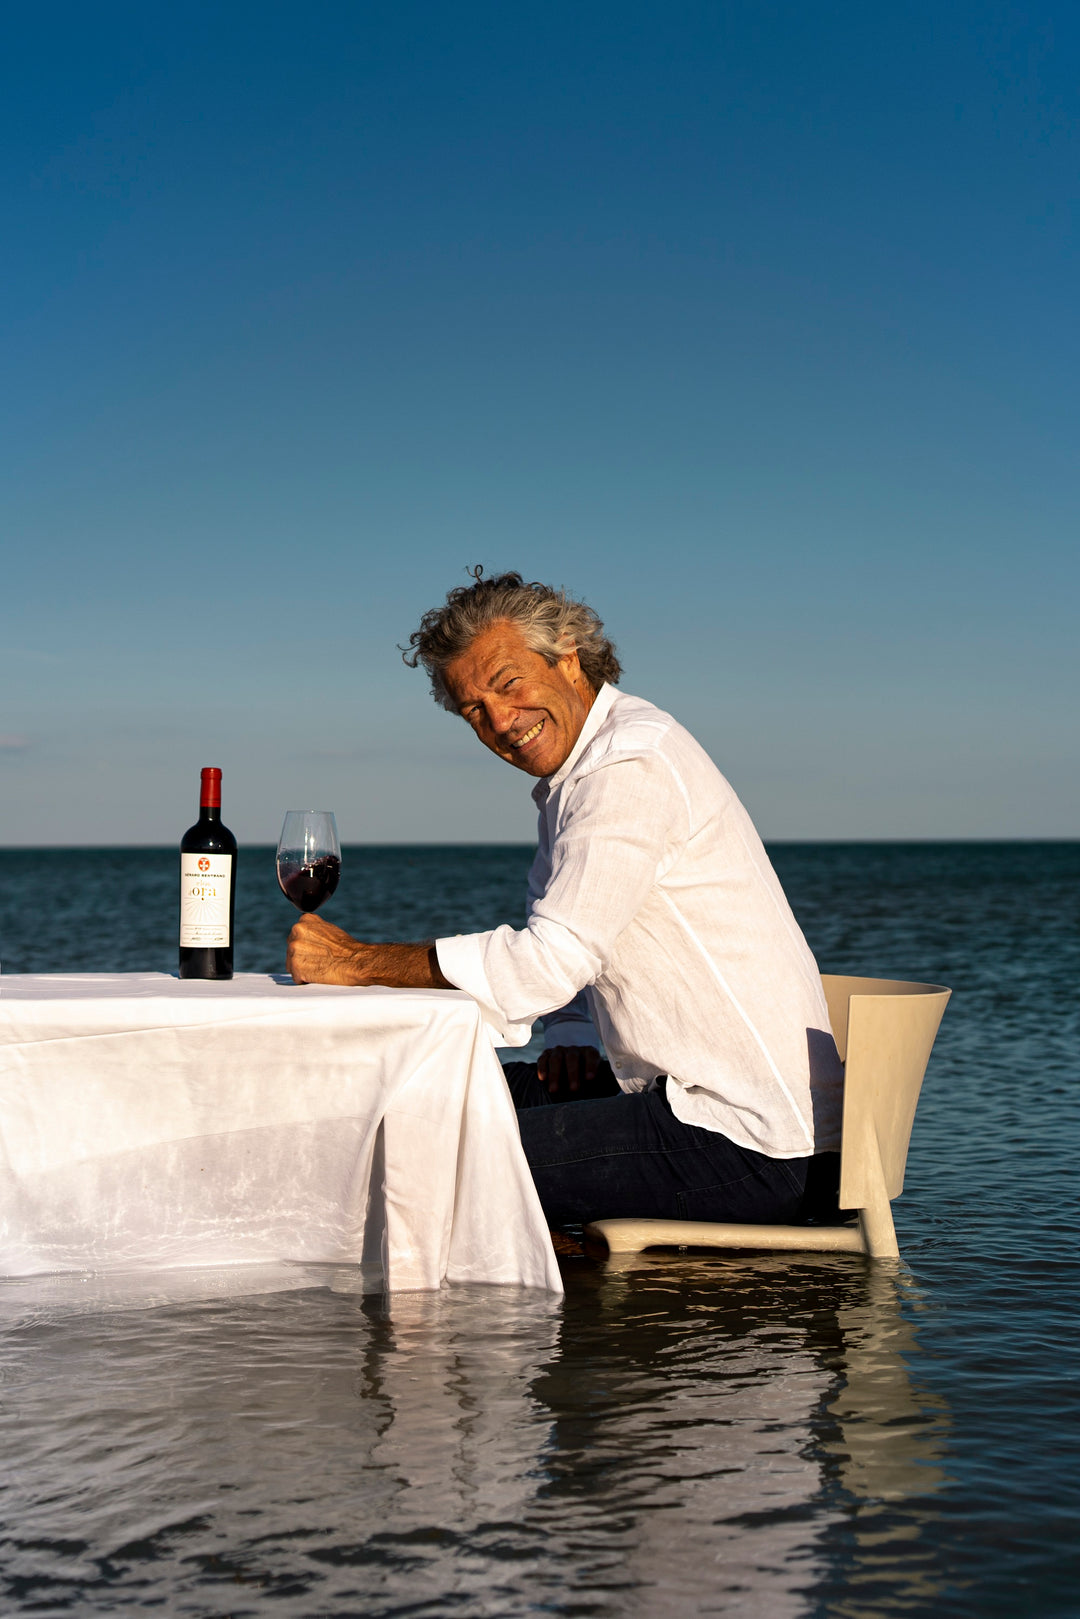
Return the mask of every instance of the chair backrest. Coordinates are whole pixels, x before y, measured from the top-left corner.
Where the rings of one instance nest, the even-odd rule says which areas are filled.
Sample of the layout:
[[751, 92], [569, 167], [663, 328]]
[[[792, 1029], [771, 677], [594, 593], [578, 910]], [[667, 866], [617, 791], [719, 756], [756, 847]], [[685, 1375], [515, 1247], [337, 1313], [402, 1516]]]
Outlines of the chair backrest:
[[883, 1186], [889, 1200], [901, 1193], [912, 1124], [926, 1066], [951, 991], [941, 986], [912, 982], [822, 975], [834, 1037], [845, 1066], [840, 1202], [844, 1209], [862, 1209], [873, 1203]]

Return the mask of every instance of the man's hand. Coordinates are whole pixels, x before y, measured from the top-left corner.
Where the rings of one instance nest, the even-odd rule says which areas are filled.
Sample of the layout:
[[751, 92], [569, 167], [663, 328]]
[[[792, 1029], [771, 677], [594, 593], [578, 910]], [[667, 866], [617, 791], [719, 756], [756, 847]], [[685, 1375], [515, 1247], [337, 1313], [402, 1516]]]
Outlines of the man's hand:
[[618, 1089], [606, 1072], [600, 1073], [600, 1052], [592, 1046], [555, 1046], [542, 1052], [538, 1058], [537, 1071], [540, 1082], [545, 1085], [552, 1100], [560, 1102], [598, 1098], [615, 1094]]
[[363, 959], [364, 946], [341, 929], [311, 914], [304, 914], [291, 930], [288, 942], [286, 964], [295, 982], [347, 985], [361, 985], [369, 981], [365, 975]]
[[292, 929], [289, 937], [286, 965], [295, 982], [358, 986], [371, 985], [417, 988], [454, 988], [440, 972], [434, 944], [371, 944], [358, 941], [341, 929], [311, 914], [304, 914]]

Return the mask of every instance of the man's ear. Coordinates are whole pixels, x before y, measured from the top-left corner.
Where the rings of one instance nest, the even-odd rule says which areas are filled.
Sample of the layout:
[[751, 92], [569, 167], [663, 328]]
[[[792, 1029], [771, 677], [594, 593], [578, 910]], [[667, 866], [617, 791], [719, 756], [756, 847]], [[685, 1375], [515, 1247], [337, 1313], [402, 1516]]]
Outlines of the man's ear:
[[581, 669], [578, 651], [574, 643], [570, 643], [568, 647], [559, 653], [559, 662], [570, 679], [575, 680], [581, 676]]

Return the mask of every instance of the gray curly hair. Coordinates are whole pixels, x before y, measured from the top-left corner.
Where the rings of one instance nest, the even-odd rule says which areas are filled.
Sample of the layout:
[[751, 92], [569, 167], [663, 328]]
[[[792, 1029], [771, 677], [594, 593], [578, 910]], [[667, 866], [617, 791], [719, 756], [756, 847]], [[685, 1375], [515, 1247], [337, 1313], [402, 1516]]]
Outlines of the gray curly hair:
[[561, 591], [538, 582], [525, 582], [518, 572], [508, 572], [485, 579], [481, 566], [468, 570], [474, 583], [451, 590], [444, 606], [427, 611], [402, 654], [404, 662], [414, 668], [422, 663], [429, 676], [434, 700], [453, 713], [457, 707], [446, 686], [443, 673], [450, 662], [464, 653], [480, 633], [499, 621], [509, 621], [520, 628], [530, 649], [541, 654], [552, 667], [571, 647], [577, 651], [582, 671], [595, 693], [606, 682], [617, 685], [622, 671], [613, 643], [604, 635], [602, 621], [592, 608]]

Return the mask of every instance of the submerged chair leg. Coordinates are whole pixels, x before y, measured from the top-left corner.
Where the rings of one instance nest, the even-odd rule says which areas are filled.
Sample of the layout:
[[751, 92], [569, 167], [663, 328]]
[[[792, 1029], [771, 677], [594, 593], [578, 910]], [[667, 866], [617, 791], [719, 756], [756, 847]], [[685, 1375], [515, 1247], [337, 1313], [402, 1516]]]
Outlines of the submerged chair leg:
[[882, 1206], [862, 1209], [858, 1211], [859, 1228], [865, 1250], [869, 1257], [879, 1259], [899, 1257], [899, 1251], [890, 1204], [886, 1200]]
[[868, 1181], [864, 1204], [858, 1211], [859, 1228], [864, 1250], [873, 1259], [899, 1258], [899, 1251], [889, 1197], [886, 1188], [879, 1150], [875, 1139], [864, 1148], [863, 1161], [864, 1181]]

